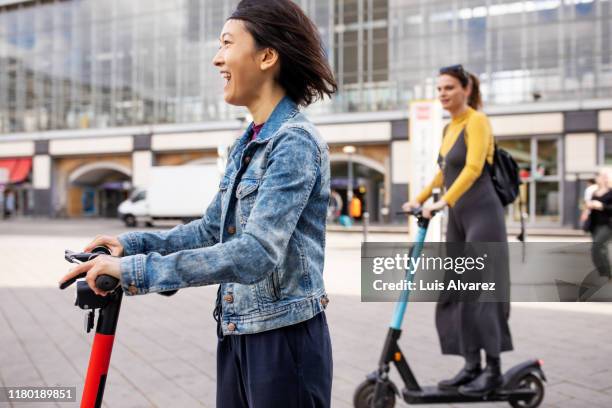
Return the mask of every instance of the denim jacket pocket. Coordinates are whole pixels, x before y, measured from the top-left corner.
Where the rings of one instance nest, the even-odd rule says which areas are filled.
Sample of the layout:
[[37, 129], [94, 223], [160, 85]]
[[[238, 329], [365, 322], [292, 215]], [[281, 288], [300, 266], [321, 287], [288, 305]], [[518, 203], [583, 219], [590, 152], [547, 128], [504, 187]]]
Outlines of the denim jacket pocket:
[[280, 299], [280, 291], [278, 279], [278, 272], [275, 267], [275, 270], [265, 278], [261, 281], [256, 283], [254, 287], [260, 308], [264, 308], [275, 305], [272, 303]]
[[248, 179], [242, 179], [238, 185], [236, 191], [236, 197], [238, 200], [238, 204], [237, 208], [240, 222], [242, 226], [245, 226], [256, 199], [257, 194], [257, 190], [260, 184], [260, 180]]

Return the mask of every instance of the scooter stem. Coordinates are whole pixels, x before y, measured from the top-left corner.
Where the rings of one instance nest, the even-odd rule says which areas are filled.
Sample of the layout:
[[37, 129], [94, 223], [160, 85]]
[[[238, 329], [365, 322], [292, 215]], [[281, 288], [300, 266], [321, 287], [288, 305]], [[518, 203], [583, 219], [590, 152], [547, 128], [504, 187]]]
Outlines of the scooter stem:
[[112, 293], [113, 298], [109, 304], [100, 310], [94, 338], [86, 377], [80, 407], [83, 408], [101, 408], [106, 379], [111, 357], [115, 334], [122, 297], [122, 291], [120, 290]]

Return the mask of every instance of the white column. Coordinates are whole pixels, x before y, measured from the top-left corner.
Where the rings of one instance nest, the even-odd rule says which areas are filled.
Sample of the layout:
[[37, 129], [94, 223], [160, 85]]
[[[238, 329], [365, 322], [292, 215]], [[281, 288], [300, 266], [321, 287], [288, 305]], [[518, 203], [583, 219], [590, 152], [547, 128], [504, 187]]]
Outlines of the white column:
[[407, 140], [401, 140], [391, 142], [391, 162], [392, 166], [391, 171], [391, 181], [395, 184], [408, 184], [410, 181], [410, 159], [411, 155], [410, 148], [410, 142]]
[[149, 182], [152, 164], [153, 162], [153, 153], [150, 151], [135, 151], [132, 155], [132, 182], [133, 186], [138, 188], [145, 189], [149, 186]]
[[35, 155], [33, 159], [33, 187], [36, 189], [51, 189], [51, 157], [48, 155]]
[[594, 133], [574, 133], [565, 135], [565, 147], [564, 151], [565, 161], [565, 173], [594, 172], [597, 170], [597, 135]]
[[51, 188], [52, 182], [52, 163], [51, 156], [47, 154], [38, 154], [33, 156], [32, 173], [32, 179], [34, 199], [34, 213], [37, 215], [50, 216], [54, 214], [55, 210], [53, 201]]

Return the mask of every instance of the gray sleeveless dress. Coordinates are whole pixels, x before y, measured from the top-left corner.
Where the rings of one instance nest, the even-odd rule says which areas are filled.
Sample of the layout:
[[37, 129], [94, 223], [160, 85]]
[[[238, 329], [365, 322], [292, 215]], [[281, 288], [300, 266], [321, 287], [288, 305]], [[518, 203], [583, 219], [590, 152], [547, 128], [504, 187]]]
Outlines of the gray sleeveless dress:
[[[509, 302], [481, 302], [459, 301], [455, 298], [439, 300], [436, 309], [436, 325], [443, 354], [464, 355], [477, 353], [483, 349], [490, 356], [498, 357], [501, 352], [513, 349], [512, 340], [508, 323], [510, 307]], [[501, 281], [509, 282], [509, 263], [507, 247], [507, 238], [503, 208], [492, 183], [490, 174], [485, 165], [481, 174], [474, 183], [457, 201], [453, 207], [449, 209], [449, 214], [446, 238], [447, 242], [501, 242], [506, 244], [495, 244], [498, 248], [502, 246], [501, 256], [497, 256], [494, 266], [488, 273], [503, 274]], [[439, 156], [438, 161], [443, 173], [445, 189], [449, 188], [465, 166], [467, 150], [464, 128], [445, 158]], [[488, 281], [484, 276], [482, 281]]]

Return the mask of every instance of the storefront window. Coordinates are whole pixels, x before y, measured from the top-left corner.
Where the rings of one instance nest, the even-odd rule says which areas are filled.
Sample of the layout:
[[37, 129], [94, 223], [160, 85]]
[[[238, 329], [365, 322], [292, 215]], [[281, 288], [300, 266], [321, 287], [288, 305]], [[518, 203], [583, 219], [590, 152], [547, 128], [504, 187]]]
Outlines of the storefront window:
[[601, 148], [602, 156], [600, 159], [600, 163], [606, 165], [612, 165], [612, 133], [610, 133], [601, 135]]
[[537, 172], [539, 177], [551, 176], [559, 174], [558, 173], [557, 140], [554, 139], [550, 140], [537, 140]]
[[560, 201], [559, 192], [559, 181], [535, 181], [535, 213], [536, 221], [558, 222], [560, 212], [559, 205]]
[[[521, 179], [525, 181], [531, 177], [531, 140], [526, 138], [524, 139], [510, 139], [498, 140], [498, 146], [509, 152], [519, 165]], [[520, 222], [520, 208], [518, 200], [515, 204], [510, 206], [509, 213], [510, 220], [513, 222]], [[524, 204], [529, 202], [529, 190], [528, 185], [521, 185], [520, 198]], [[529, 213], [528, 205], [524, 205], [523, 212]]]
[[526, 222], [539, 224], [556, 223], [560, 222], [560, 172], [558, 160], [559, 150], [559, 137], [529, 137], [527, 138], [503, 139], [498, 141], [498, 145], [506, 150], [512, 155], [519, 165], [521, 178], [524, 183], [521, 187], [520, 195], [516, 202], [508, 207], [508, 213], [509, 221], [516, 223], [520, 222], [520, 208], [518, 199], [522, 200], [523, 206], [523, 212], [527, 214]]

